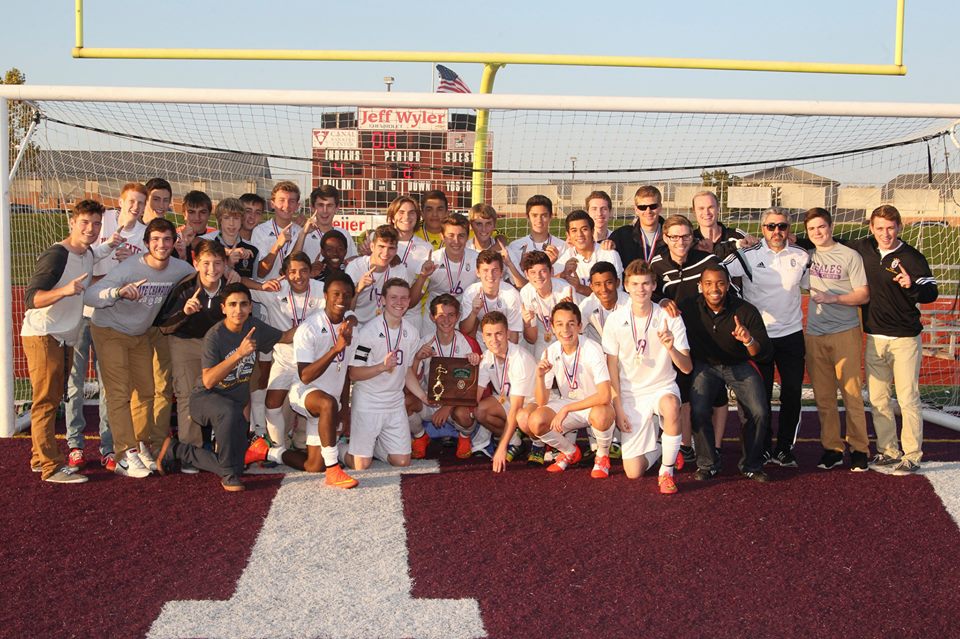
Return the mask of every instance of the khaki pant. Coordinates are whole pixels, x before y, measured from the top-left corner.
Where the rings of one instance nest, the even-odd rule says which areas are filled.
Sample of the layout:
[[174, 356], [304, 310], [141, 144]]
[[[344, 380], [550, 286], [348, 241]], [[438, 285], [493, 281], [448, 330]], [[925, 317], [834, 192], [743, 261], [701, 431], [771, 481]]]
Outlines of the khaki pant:
[[890, 385], [894, 384], [902, 418], [901, 440], [903, 447], [903, 457], [919, 464], [922, 454], [923, 431], [919, 390], [919, 377], [921, 362], [921, 336], [883, 339], [868, 334], [866, 342], [865, 365], [869, 398], [872, 406], [873, 423], [877, 436], [877, 452], [893, 457], [901, 457], [901, 451], [897, 436], [896, 422], [891, 400]]
[[154, 397], [153, 350], [149, 333], [137, 336], [130, 336], [110, 328], [101, 327], [91, 324], [91, 332], [100, 363], [100, 370], [103, 384], [107, 392], [107, 408], [110, 428], [114, 441], [114, 449], [119, 461], [128, 450], [138, 448], [138, 442], [150, 443], [150, 433], [155, 430], [154, 413]]
[[58, 340], [49, 336], [23, 336], [22, 343], [27, 360], [32, 389], [31, 428], [32, 449], [31, 454], [31, 466], [41, 468], [41, 476], [44, 480], [54, 474], [64, 463], [64, 457], [55, 437], [55, 424], [57, 412], [64, 395], [65, 374], [68, 369], [67, 362], [72, 362], [72, 348], [63, 346]]
[[861, 394], [862, 382], [861, 378], [862, 334], [859, 326], [845, 331], [827, 335], [816, 336], [807, 334], [805, 338], [806, 358], [806, 367], [812, 382], [821, 428], [821, 442], [824, 449], [843, 452], [844, 442], [840, 435], [840, 424], [836, 393], [840, 389], [846, 411], [846, 441], [853, 450], [869, 454], [869, 448], [863, 399]]
[[170, 422], [174, 390], [172, 380], [172, 365], [168, 337], [160, 332], [159, 328], [153, 327], [147, 330], [153, 352], [154, 397], [153, 408], [153, 426], [149, 435], [149, 442], [154, 450], [158, 450], [164, 439], [170, 432]]
[[177, 400], [178, 436], [180, 441], [198, 447], [202, 446], [202, 433], [200, 427], [192, 421], [190, 409], [190, 398], [198, 378], [202, 373], [202, 365], [201, 361], [203, 340], [181, 338], [170, 335], [168, 339], [172, 368], [173, 387]]

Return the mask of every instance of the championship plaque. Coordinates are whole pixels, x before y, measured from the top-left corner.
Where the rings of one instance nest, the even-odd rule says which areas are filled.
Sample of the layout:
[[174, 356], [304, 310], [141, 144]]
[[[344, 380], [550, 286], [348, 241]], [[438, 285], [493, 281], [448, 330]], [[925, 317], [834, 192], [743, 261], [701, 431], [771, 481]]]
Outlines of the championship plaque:
[[472, 366], [466, 358], [443, 357], [432, 357], [427, 380], [427, 394], [429, 399], [442, 405], [455, 406], [467, 406], [472, 407], [477, 405], [478, 366]]

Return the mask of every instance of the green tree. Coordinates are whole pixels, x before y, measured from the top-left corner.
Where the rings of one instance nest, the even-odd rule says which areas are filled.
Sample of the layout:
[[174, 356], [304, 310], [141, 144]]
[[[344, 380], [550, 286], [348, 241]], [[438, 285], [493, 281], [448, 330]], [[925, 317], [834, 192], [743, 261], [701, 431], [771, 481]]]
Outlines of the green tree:
[[[36, 114], [36, 109], [26, 102], [11, 101], [9, 111], [10, 138], [9, 142], [10, 158], [11, 166], [17, 156], [22, 142]], [[33, 170], [36, 166], [39, 153], [39, 149], [35, 143], [29, 142], [17, 172]], [[27, 76], [17, 68], [13, 67], [5, 72], [0, 84], [16, 85], [25, 84]]]
[[741, 181], [738, 176], [731, 176], [727, 170], [722, 170], [704, 171], [701, 174], [701, 179], [704, 187], [713, 191], [717, 194], [720, 206], [722, 211], [727, 211], [728, 186], [737, 186]]

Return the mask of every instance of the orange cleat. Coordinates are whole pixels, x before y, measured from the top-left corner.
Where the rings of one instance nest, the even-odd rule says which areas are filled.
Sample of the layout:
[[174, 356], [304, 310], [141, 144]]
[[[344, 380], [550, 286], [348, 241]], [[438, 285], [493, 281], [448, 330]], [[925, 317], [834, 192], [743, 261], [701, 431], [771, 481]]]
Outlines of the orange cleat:
[[342, 467], [338, 465], [336, 466], [328, 467], [325, 472], [325, 484], [330, 487], [345, 489], [350, 489], [356, 487], [359, 482], [344, 471]]
[[659, 493], [664, 494], [675, 494], [678, 490], [678, 489], [673, 476], [669, 474], [661, 474], [658, 478]]
[[600, 479], [608, 478], [610, 474], [610, 456], [597, 456], [591, 473], [591, 478]]
[[472, 442], [470, 436], [459, 435], [457, 440], [456, 453], [456, 457], [460, 459], [469, 459], [472, 454]]
[[419, 437], [412, 439], [411, 446], [411, 457], [414, 459], [424, 459], [426, 456], [427, 448], [431, 438], [425, 433]]
[[258, 462], [264, 462], [267, 458], [267, 454], [270, 448], [269, 444], [265, 438], [259, 436], [255, 436], [247, 448], [244, 461], [245, 465], [249, 465]]
[[575, 450], [570, 454], [559, 452], [554, 463], [547, 468], [547, 472], [558, 473], [564, 471], [570, 466], [576, 465], [582, 459], [582, 454], [578, 446], [575, 445]]
[[678, 452], [677, 458], [675, 462], [675, 470], [680, 471], [683, 469], [685, 462], [682, 452]]

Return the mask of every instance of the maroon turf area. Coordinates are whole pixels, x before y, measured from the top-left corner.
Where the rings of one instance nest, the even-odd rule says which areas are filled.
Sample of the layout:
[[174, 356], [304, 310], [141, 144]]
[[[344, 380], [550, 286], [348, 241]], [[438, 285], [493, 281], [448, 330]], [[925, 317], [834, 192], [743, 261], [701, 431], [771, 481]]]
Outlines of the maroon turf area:
[[[798, 447], [801, 470], [770, 469], [773, 482], [762, 486], [736, 475], [737, 443], [724, 444], [724, 473], [711, 483], [694, 482], [690, 470], [681, 472], [677, 496], [659, 496], [653, 476], [629, 482], [618, 467], [607, 481], [592, 480], [587, 469], [575, 469], [556, 476], [514, 463], [506, 474], [494, 476], [485, 465], [444, 463], [442, 475], [406, 476], [402, 483], [415, 598], [477, 598], [489, 637], [820, 637], [957, 637], [956, 613], [960, 608], [960, 556], [952, 550], [960, 543], [960, 532], [926, 479], [814, 468], [822, 450], [813, 442]], [[927, 459], [958, 459], [957, 434], [928, 426], [927, 438], [949, 437], [953, 443], [929, 444]], [[815, 436], [815, 415], [806, 412], [802, 434]]]
[[29, 470], [29, 439], [0, 439], [0, 519], [4, 533], [0, 556], [3, 592], [0, 610], [0, 637], [143, 637], [167, 600], [230, 598], [281, 481], [279, 476], [247, 476], [245, 493], [226, 493], [212, 474], [154, 476], [141, 480], [118, 477], [100, 468], [95, 441], [88, 440], [86, 454], [95, 460], [87, 472], [91, 480], [83, 486], [63, 486], [43, 482]]

